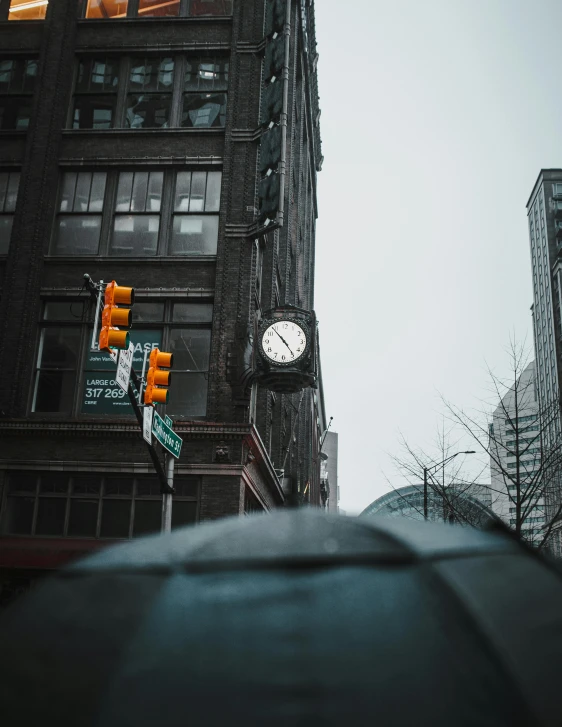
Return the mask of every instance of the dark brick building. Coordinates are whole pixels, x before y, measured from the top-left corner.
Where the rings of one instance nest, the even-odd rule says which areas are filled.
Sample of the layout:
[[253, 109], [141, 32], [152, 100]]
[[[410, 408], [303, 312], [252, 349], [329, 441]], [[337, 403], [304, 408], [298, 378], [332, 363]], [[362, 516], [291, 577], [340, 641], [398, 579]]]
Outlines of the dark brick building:
[[[301, 0], [0, 0], [0, 340], [2, 376], [0, 380], [0, 582], [7, 593], [41, 572], [106, 543], [160, 529], [160, 489], [131, 408], [114, 383], [115, 367], [91, 349], [94, 307], [83, 285], [83, 275], [136, 287], [131, 336], [136, 347], [134, 365], [139, 371], [144, 349], [156, 346], [176, 354], [169, 404], [160, 413], [171, 416], [184, 445], [176, 467], [172, 525], [298, 504], [322, 505], [318, 443], [326, 425], [321, 386], [292, 394], [275, 394], [252, 383], [252, 332], [263, 311], [282, 305], [313, 310], [317, 170], [321, 163], [313, 2]], [[279, 130], [283, 153], [273, 175], [265, 168], [263, 135]], [[272, 214], [266, 186], [273, 180], [283, 192]]]

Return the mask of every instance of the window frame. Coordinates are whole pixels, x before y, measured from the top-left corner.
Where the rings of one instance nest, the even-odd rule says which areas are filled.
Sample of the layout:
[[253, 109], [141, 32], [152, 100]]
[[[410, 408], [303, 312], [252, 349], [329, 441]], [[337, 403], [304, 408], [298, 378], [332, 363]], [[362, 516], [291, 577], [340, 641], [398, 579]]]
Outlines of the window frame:
[[[178, 301], [171, 301], [171, 306], [169, 310], [169, 323], [165, 324], [167, 327], [164, 334], [165, 350], [172, 352], [172, 331], [209, 331], [209, 338], [207, 360], [207, 365], [205, 369], [178, 369], [175, 364], [172, 370], [172, 383], [171, 392], [173, 392], [174, 380], [177, 381], [178, 377], [203, 377], [207, 384], [205, 394], [206, 399], [205, 404], [205, 413], [200, 415], [192, 415], [185, 417], [170, 410], [170, 415], [182, 420], [197, 419], [205, 419], [207, 416], [208, 408], [209, 390], [208, 385], [211, 363], [212, 341], [212, 336], [213, 332], [212, 327], [214, 315], [214, 302], [211, 311], [211, 322], [182, 321], [174, 318], [175, 306], [184, 304]], [[171, 402], [165, 407], [168, 412], [168, 407], [173, 406], [173, 402]], [[205, 304], [208, 301], [198, 301]]]
[[[59, 259], [70, 258], [74, 259], [102, 258], [110, 260], [149, 261], [156, 259], [183, 260], [216, 260], [221, 236], [221, 209], [223, 201], [223, 171], [222, 166], [205, 165], [192, 165], [188, 168], [132, 165], [117, 169], [109, 167], [93, 167], [77, 168], [73, 166], [61, 167], [57, 197], [56, 212], [53, 218], [47, 257]], [[160, 220], [155, 253], [140, 255], [114, 254], [112, 250], [116, 216], [127, 214], [134, 215], [158, 215]], [[119, 180], [122, 174], [139, 172], [163, 173], [160, 208], [159, 212], [131, 212], [127, 213], [117, 210]], [[220, 187], [217, 210], [176, 211], [174, 208], [178, 174], [188, 172], [220, 173]], [[65, 174], [91, 173], [106, 173], [106, 180], [102, 207], [101, 211], [91, 212], [75, 212], [61, 211], [61, 203], [65, 186]], [[58, 252], [60, 218], [73, 215], [101, 215], [101, 220], [98, 249], [96, 253]], [[173, 253], [174, 235], [174, 218], [182, 216], [216, 217], [216, 243], [214, 239], [214, 252], [195, 252]]]
[[[88, 18], [86, 15], [88, 8], [88, 0], [83, 0], [83, 6], [80, 12], [80, 18], [88, 22], [96, 21], [105, 23], [107, 22], [123, 20], [132, 20], [151, 21], [158, 20], [169, 21], [181, 18], [232, 18], [233, 14], [233, 0], [213, 0], [217, 2], [230, 3], [230, 12], [227, 10], [226, 14], [191, 14], [193, 0], [179, 0], [179, 7], [177, 15], [163, 16], [155, 16], [139, 14], [138, 9], [140, 4], [140, 0], [128, 0], [127, 9], [124, 18], [123, 16], [107, 18]], [[202, 0], [195, 0], [196, 4]]]
[[[69, 304], [69, 310], [73, 303], [83, 302], [75, 298], [47, 297], [42, 300], [41, 316], [37, 326], [36, 346], [34, 353], [34, 359], [33, 376], [29, 393], [28, 411], [31, 417], [46, 418], [63, 418], [74, 417], [77, 405], [77, 397], [81, 387], [81, 382], [83, 373], [81, 363], [84, 359], [84, 349], [85, 343], [82, 329], [84, 325], [84, 318], [88, 316], [87, 309], [84, 305], [80, 319], [46, 319], [46, 308], [49, 303], [58, 303], [63, 302]], [[43, 332], [50, 329], [67, 329], [73, 327], [79, 329], [79, 340], [76, 369], [63, 369], [76, 371], [74, 390], [72, 394], [70, 411], [58, 412], [36, 411], [35, 408], [39, 383], [38, 378], [41, 372], [46, 367], [41, 367], [39, 357], [42, 353], [43, 337]], [[57, 367], [51, 370], [59, 370]]]
[[31, 89], [25, 89], [25, 70], [22, 74], [22, 87], [14, 90], [10, 88], [6, 90], [0, 90], [0, 104], [9, 106], [11, 100], [20, 110], [26, 104], [29, 109], [29, 113], [27, 119], [27, 125], [23, 127], [14, 126], [6, 127], [4, 125], [0, 126], [0, 132], [11, 134], [16, 133], [27, 133], [30, 124], [33, 117], [33, 104], [34, 96], [38, 86], [38, 82], [39, 58], [33, 54], [29, 56], [11, 55], [7, 54], [0, 58], [0, 62], [7, 61], [18, 63], [27, 64], [31, 62], [35, 62], [36, 71]]
[[[6, 470], [4, 480], [4, 496], [0, 500], [0, 533], [2, 537], [57, 539], [108, 542], [115, 540], [129, 540], [146, 535], [160, 532], [160, 530], [145, 530], [135, 533], [135, 515], [138, 501], [157, 503], [161, 511], [162, 496], [156, 474], [151, 472], [139, 473], [133, 470], [116, 472], [83, 470], [74, 468], [58, 470], [20, 469], [15, 468]], [[126, 501], [130, 503], [128, 529], [128, 536], [102, 536], [103, 514], [104, 502]], [[70, 533], [72, 502], [89, 502], [97, 500], [95, 535]], [[37, 533], [41, 500], [56, 500], [65, 502], [62, 533]], [[195, 503], [195, 518], [192, 523], [199, 523], [202, 479], [200, 475], [180, 470], [176, 475], [174, 485], [181, 493], [181, 487], [185, 482], [188, 492], [192, 487], [196, 494], [174, 494], [174, 503]], [[9, 532], [7, 522], [10, 499], [23, 500], [31, 497], [33, 501], [29, 532]], [[97, 480], [97, 492], [74, 493], [74, 484], [84, 476]], [[118, 478], [131, 483], [131, 493], [107, 493], [106, 488], [109, 480]], [[18, 475], [25, 475], [34, 480], [33, 490], [10, 491], [11, 479], [17, 479]], [[43, 478], [58, 478], [67, 480], [64, 491], [56, 492], [42, 491]], [[149, 494], [142, 494], [138, 485], [149, 485]], [[174, 527], [183, 527], [186, 523], [180, 523]]]
[[[63, 170], [59, 176], [59, 186], [57, 196], [56, 213], [54, 218], [49, 250], [51, 255], [58, 257], [84, 257], [99, 256], [103, 238], [104, 224], [104, 213], [107, 203], [109, 191], [109, 171], [105, 169], [88, 169], [75, 168]], [[100, 218], [97, 247], [96, 252], [79, 253], [75, 250], [59, 253], [55, 251], [59, 238], [60, 221], [64, 218], [68, 219], [89, 218]], [[88, 208], [91, 203], [91, 196], [95, 174], [104, 174], [105, 178], [100, 210], [87, 210], [61, 209], [64, 196], [65, 184], [65, 175], [76, 175], [73, 197], [73, 207], [75, 203], [79, 179], [79, 175], [91, 175], [88, 199]]]
[[47, 0], [45, 7], [45, 13], [43, 17], [31, 18], [21, 18], [15, 17], [10, 20], [10, 14], [11, 0], [5, 0], [1, 7], [2, 15], [0, 19], [12, 22], [44, 22], [48, 17], [49, 12], [50, 8], [50, 0]]
[[[81, 411], [85, 395], [86, 375], [94, 370], [88, 367], [88, 359], [93, 329], [94, 306], [88, 305], [89, 299], [74, 296], [52, 295], [42, 298], [41, 318], [37, 326], [36, 344], [34, 354], [34, 373], [29, 393], [28, 406], [29, 415], [33, 418], [44, 419], [69, 419], [81, 421], [91, 421], [124, 419], [130, 421], [135, 421], [134, 413], [111, 414], [103, 413], [88, 413]], [[43, 331], [48, 328], [61, 328], [80, 327], [75, 381], [70, 412], [57, 412], [34, 411], [38, 383], [37, 378], [40, 371], [39, 360]], [[163, 304], [163, 310], [161, 320], [137, 320], [136, 330], [161, 331], [162, 350], [170, 351], [171, 335], [172, 330], [209, 330], [209, 340], [207, 368], [195, 371], [172, 369], [176, 377], [188, 374], [203, 375], [207, 383], [205, 395], [205, 413], [198, 415], [184, 415], [171, 412], [169, 416], [180, 421], [205, 421], [208, 415], [209, 393], [208, 381], [210, 373], [213, 336], [213, 324], [215, 312], [213, 296], [185, 298], [148, 295], [143, 297], [137, 296], [135, 302], [136, 306], [148, 303]], [[202, 304], [211, 305], [210, 320], [197, 322], [174, 320], [174, 305], [194, 306]], [[85, 304], [80, 318], [75, 321], [70, 319], [45, 318], [47, 303], [63, 303], [71, 306], [79, 302]], [[166, 415], [169, 406], [173, 405], [173, 401], [159, 410], [162, 416]], [[172, 376], [171, 396], [174, 393]], [[133, 305], [133, 321], [135, 307]]]
[[[68, 112], [67, 122], [65, 126], [68, 130], [75, 131], [105, 131], [114, 128], [115, 122], [120, 113], [120, 90], [124, 82], [123, 75], [124, 71], [121, 55], [114, 53], [85, 53], [76, 55], [73, 69], [72, 88], [72, 97], [70, 106]], [[76, 107], [75, 102], [76, 98], [98, 98], [103, 96], [115, 98], [114, 108], [110, 125], [106, 128], [85, 127], [74, 127], [74, 120]], [[106, 64], [109, 61], [113, 61], [115, 65], [116, 71], [115, 75], [117, 82], [114, 90], [106, 90], [100, 91], [96, 89], [92, 90], [77, 89], [80, 65], [87, 61], [92, 62], [103, 59]]]
[[[214, 169], [200, 169], [182, 170], [178, 169], [171, 179], [172, 186], [170, 204], [170, 213], [166, 248], [168, 256], [181, 259], [198, 258], [208, 256], [217, 257], [218, 247], [222, 190], [222, 169], [219, 185], [218, 205], [217, 209], [207, 209], [207, 200], [209, 189], [209, 174], [219, 172]], [[178, 245], [179, 237], [176, 232], [176, 220], [193, 219], [198, 217], [216, 219], [216, 249], [214, 253], [206, 251], [199, 254], [189, 252], [173, 253], [172, 249]], [[179, 174], [190, 174], [189, 188], [189, 210], [184, 210], [177, 208], [178, 184], [178, 178]], [[191, 210], [191, 204], [193, 200], [193, 174], [206, 174], [205, 187], [203, 198], [202, 209]]]
[[[107, 243], [104, 247], [107, 255], [111, 257], [137, 257], [152, 259], [158, 256], [161, 245], [162, 227], [162, 205], [164, 193], [164, 170], [156, 169], [142, 169], [138, 168], [133, 170], [118, 170], [115, 176], [115, 190], [112, 198], [113, 206], [110, 222], [110, 228]], [[117, 239], [117, 221], [127, 218], [133, 218], [133, 228], [136, 220], [144, 218], [158, 218], [158, 229], [155, 236], [154, 252], [143, 255], [115, 254], [112, 250], [119, 249], [124, 250], [122, 245], [118, 247], [117, 242], [124, 242]], [[134, 209], [135, 183], [138, 175], [146, 175], [146, 191], [144, 203], [144, 209]], [[157, 210], [149, 210], [151, 175], [154, 175], [161, 175], [161, 182], [159, 190], [159, 206]], [[128, 205], [128, 210], [120, 209], [119, 192], [123, 175], [132, 174]], [[134, 234], [141, 234], [138, 230], [133, 229]]]
[[[3, 242], [1, 237], [2, 233], [2, 228], [0, 224], [0, 258], [7, 256], [10, 250], [11, 241], [13, 233], [13, 222], [15, 217], [20, 185], [21, 185], [21, 170], [8, 168], [0, 172], [0, 176], [7, 175], [6, 186], [4, 196], [0, 196], [0, 220], [10, 219], [10, 232], [5, 241]], [[14, 204], [9, 204], [7, 210], [8, 194], [12, 178], [12, 175], [17, 175], [17, 181]], [[5, 251], [2, 250], [4, 243], [6, 247]]]
[[[143, 55], [131, 55], [123, 57], [121, 65], [125, 68], [124, 77], [123, 110], [120, 120], [119, 128], [129, 131], [164, 130], [178, 127], [177, 118], [178, 113], [177, 106], [177, 85], [178, 67], [181, 67], [185, 56], [175, 53], [164, 55], [149, 52]], [[167, 125], [153, 126], [128, 126], [128, 119], [129, 99], [134, 96], [161, 97], [169, 98], [168, 111], [168, 120]], [[145, 67], [146, 62], [153, 58], [159, 60], [161, 65], [166, 59], [171, 59], [173, 64], [172, 75], [172, 80], [170, 88], [166, 88], [154, 90], [139, 90], [131, 89], [131, 77], [135, 63], [142, 62]]]
[[[114, 52], [103, 53], [81, 52], [76, 54], [74, 61], [72, 93], [65, 128], [65, 132], [80, 133], [109, 133], [117, 131], [130, 133], [153, 132], [158, 131], [165, 132], [171, 129], [196, 132], [224, 133], [227, 126], [230, 67], [230, 53], [218, 50], [195, 52], [174, 52], [148, 48], [142, 53], [119, 54]], [[134, 63], [143, 62], [153, 58], [163, 60], [170, 57], [173, 62], [173, 77], [171, 88], [158, 91], [147, 90], [143, 95], [165, 95], [170, 97], [169, 110], [168, 126], [146, 126], [132, 127], [127, 125], [128, 100], [130, 96], [141, 95], [139, 91], [131, 88], [131, 72]], [[75, 99], [89, 96], [94, 97], [109, 96], [110, 92], [103, 92], [77, 90], [80, 63], [89, 60], [101, 59], [102, 55], [107, 60], [112, 59], [117, 65], [117, 81], [115, 109], [110, 126], [106, 128], [96, 128], [90, 127], [74, 128]], [[187, 96], [202, 95], [224, 95], [224, 125], [194, 126], [183, 125], [184, 101]], [[217, 89], [194, 91], [184, 89], [188, 63], [203, 63], [211, 61], [222, 68], [223, 80], [217, 84]], [[219, 120], [222, 115], [219, 111]]]

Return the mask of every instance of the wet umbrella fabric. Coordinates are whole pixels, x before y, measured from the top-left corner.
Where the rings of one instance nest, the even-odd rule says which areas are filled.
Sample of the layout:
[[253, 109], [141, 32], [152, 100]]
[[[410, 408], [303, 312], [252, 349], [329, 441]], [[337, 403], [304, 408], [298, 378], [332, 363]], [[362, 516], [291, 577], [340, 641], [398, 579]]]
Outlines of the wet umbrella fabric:
[[195, 726], [199, 727], [307, 725], [483, 726], [560, 725], [562, 716], [562, 579], [558, 572], [506, 535], [395, 519], [351, 519], [304, 510], [220, 521], [111, 547], [57, 574], [7, 610], [0, 625], [0, 703], [5, 725]]

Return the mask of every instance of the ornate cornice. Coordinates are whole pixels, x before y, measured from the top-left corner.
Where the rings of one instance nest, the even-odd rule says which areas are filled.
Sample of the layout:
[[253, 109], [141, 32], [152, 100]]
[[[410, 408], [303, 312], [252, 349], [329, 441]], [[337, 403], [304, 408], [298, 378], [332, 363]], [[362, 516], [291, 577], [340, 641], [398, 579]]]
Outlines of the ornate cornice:
[[[138, 423], [132, 419], [108, 419], [104, 422], [96, 421], [49, 420], [13, 419], [0, 421], [0, 433], [13, 433], [32, 432], [55, 433], [60, 432], [89, 436], [103, 436], [110, 432], [113, 433], [117, 432], [140, 435], [140, 429]], [[229, 424], [206, 422], [183, 422], [179, 420], [174, 420], [174, 429], [178, 434], [190, 437], [212, 437], [221, 438], [227, 437], [242, 438], [248, 436], [253, 428], [248, 424]]]
[[[248, 466], [253, 463], [260, 468], [265, 479], [271, 485], [275, 498], [282, 503], [285, 498], [278, 478], [270, 458], [258, 432], [253, 424], [244, 423], [186, 422], [174, 421], [174, 431], [185, 440], [202, 439], [211, 439], [221, 441], [243, 440], [247, 448], [248, 455], [243, 465], [231, 464], [200, 464], [178, 463], [179, 470], [191, 471], [195, 474], [214, 474], [219, 470], [224, 474], [242, 474], [253, 489], [257, 489], [253, 482]], [[131, 421], [107, 421], [106, 423], [82, 421], [34, 421], [27, 419], [0, 420], [0, 438], [10, 436], [23, 436], [36, 434], [84, 437], [105, 437], [109, 434], [116, 436], [141, 439], [139, 426]], [[98, 462], [99, 469], [104, 471], [111, 467], [111, 462]], [[77, 460], [71, 466], [81, 468], [87, 463]], [[150, 466], [144, 463], [141, 465], [142, 471], [151, 471]], [[130, 468], [136, 465], [119, 463], [120, 467]], [[20, 463], [11, 463], [17, 468]], [[64, 462], [67, 468], [70, 463]], [[50, 466], [58, 464], [51, 462]]]

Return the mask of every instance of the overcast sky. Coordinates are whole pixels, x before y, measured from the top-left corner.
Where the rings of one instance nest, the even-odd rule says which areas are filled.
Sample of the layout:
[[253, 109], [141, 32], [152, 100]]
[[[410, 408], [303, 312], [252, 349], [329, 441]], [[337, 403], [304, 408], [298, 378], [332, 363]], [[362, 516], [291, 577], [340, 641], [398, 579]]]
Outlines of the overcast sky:
[[326, 406], [339, 437], [340, 506], [351, 514], [361, 510], [391, 487], [403, 484], [393, 473], [388, 454], [398, 453], [400, 431], [413, 446], [430, 451], [441, 412], [438, 391], [460, 406], [472, 406], [487, 392], [486, 362], [499, 374], [509, 369], [505, 348], [512, 336], [532, 342], [531, 318], [532, 286], [525, 205], [541, 168], [562, 167], [562, 55], [560, 51], [561, 0], [359, 0], [315, 0], [324, 167], [318, 178], [319, 219], [317, 224], [316, 309], [319, 318]]

